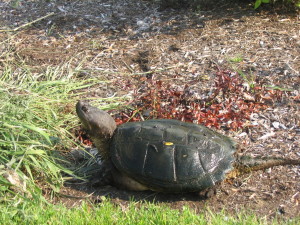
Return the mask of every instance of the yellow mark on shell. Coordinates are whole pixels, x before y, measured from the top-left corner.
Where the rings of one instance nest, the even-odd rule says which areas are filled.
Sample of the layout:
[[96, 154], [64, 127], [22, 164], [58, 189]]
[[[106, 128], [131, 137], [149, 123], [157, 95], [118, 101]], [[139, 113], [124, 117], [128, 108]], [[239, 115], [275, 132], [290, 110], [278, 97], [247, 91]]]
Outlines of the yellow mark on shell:
[[175, 144], [172, 142], [164, 142], [164, 145], [170, 146]]

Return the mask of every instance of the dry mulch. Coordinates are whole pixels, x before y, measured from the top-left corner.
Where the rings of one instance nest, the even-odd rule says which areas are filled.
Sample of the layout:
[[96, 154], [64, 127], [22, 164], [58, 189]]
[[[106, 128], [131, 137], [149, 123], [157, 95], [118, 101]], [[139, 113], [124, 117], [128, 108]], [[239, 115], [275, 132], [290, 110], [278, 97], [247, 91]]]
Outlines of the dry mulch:
[[[299, 107], [300, 65], [300, 18], [297, 14], [265, 7], [255, 11], [244, 3], [226, 3], [219, 1], [215, 6], [202, 11], [162, 9], [157, 5], [147, 1], [125, 0], [102, 0], [78, 1], [56, 0], [48, 1], [22, 1], [13, 8], [11, 1], [1, 1], [0, 6], [0, 22], [1, 30], [13, 29], [54, 12], [52, 16], [19, 30], [13, 38], [11, 32], [0, 32], [0, 41], [10, 38], [11, 57], [0, 56], [0, 60], [22, 61], [38, 72], [51, 65], [61, 65], [69, 61], [72, 66], [82, 63], [82, 71], [78, 76], [83, 78], [98, 78], [109, 82], [87, 92], [87, 97], [102, 97], [130, 95], [130, 90], [140, 89], [147, 79], [160, 80], [179, 88], [184, 84], [189, 84], [190, 91], [199, 99], [205, 98], [211, 93], [216, 71], [220, 68], [243, 71], [250, 79], [257, 80], [267, 85], [288, 89], [279, 100], [273, 101], [263, 110], [252, 114], [247, 128], [233, 131], [219, 130], [231, 136], [243, 147], [242, 151], [253, 156], [259, 155], [300, 158], [300, 111]], [[171, 207], [181, 209], [185, 204], [199, 212], [206, 206], [216, 210], [225, 209], [231, 212], [252, 210], [258, 215], [270, 218], [275, 216], [290, 218], [300, 215], [300, 166], [284, 166], [256, 172], [237, 178], [232, 183], [226, 182], [222, 183], [215, 196], [207, 200], [194, 194], [176, 195], [147, 192], [139, 193], [129, 192], [112, 187], [92, 187], [88, 184], [67, 186], [63, 191], [69, 195], [82, 196], [92, 193], [90, 199], [100, 201], [102, 195], [108, 195], [116, 204], [126, 205], [131, 197], [137, 200], [163, 202]], [[60, 200], [69, 205], [78, 205], [82, 200], [70, 198]], [[240, 57], [242, 61], [233, 62]]]

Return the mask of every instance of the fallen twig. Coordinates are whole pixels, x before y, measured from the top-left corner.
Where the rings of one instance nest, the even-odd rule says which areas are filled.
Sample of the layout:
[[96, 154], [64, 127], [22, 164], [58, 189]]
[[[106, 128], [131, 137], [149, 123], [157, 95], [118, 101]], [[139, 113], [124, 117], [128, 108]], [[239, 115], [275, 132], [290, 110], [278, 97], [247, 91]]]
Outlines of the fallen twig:
[[23, 28], [31, 25], [37, 22], [53, 15], [54, 15], [54, 12], [51, 13], [45, 16], [32, 21], [28, 23], [22, 25], [13, 29], [1, 30], [0, 31], [1, 32], [14, 32], [19, 30]]

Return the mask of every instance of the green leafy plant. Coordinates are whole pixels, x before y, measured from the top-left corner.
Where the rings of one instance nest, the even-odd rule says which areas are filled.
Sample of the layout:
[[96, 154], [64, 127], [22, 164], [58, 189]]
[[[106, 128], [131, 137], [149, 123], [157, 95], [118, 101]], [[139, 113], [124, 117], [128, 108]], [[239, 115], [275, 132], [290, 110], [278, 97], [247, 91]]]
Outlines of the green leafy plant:
[[[278, 1], [281, 3], [285, 5], [292, 5], [299, 8], [300, 6], [300, 1], [298, 0], [281, 0], [283, 1]], [[254, 4], [254, 9], [255, 9], [259, 8], [263, 3], [267, 4], [265, 3], [277, 3], [277, 1], [275, 0], [256, 0]]]
[[270, 3], [270, 0], [256, 0], [254, 4], [254, 9], [256, 9], [261, 6], [262, 3]]

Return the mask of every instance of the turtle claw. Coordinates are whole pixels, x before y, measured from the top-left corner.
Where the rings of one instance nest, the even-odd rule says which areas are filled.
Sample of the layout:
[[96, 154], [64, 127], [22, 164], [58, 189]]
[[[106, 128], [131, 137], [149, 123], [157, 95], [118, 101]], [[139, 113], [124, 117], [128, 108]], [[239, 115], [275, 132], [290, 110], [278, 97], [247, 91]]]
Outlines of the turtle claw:
[[207, 199], [211, 198], [216, 195], [217, 191], [216, 187], [211, 187], [209, 188], [208, 188], [199, 192], [198, 193], [199, 196], [205, 199]]

